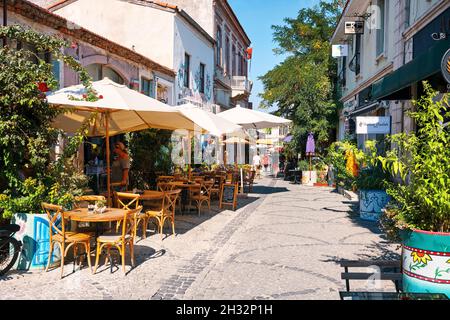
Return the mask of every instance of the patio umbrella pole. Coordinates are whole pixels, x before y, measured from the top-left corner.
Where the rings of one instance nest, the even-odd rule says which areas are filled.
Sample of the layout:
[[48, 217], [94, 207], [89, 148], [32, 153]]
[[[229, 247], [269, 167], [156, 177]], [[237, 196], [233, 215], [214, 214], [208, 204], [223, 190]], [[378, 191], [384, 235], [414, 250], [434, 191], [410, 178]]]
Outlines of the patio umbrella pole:
[[111, 207], [111, 186], [110, 165], [110, 153], [109, 132], [109, 113], [105, 111], [105, 128], [106, 132], [105, 136], [106, 140], [106, 163], [107, 169], [106, 167], [107, 179], [107, 194], [108, 198], [107, 199], [108, 207]]

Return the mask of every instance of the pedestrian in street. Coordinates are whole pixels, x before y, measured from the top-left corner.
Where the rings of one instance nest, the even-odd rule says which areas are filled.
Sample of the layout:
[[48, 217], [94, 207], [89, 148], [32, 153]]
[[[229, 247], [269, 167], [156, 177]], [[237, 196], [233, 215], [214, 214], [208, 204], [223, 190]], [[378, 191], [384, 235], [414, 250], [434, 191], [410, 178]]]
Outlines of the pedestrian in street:
[[257, 152], [253, 158], [253, 165], [254, 169], [256, 172], [255, 177], [261, 178], [261, 172], [260, 174], [261, 166], [261, 158], [259, 154], [259, 152]]
[[334, 182], [334, 169], [333, 164], [330, 164], [328, 167], [327, 174], [327, 179], [329, 188], [330, 187], [332, 187]]
[[269, 161], [269, 155], [266, 153], [263, 157], [262, 163], [264, 167], [264, 172], [266, 175], [268, 171]]

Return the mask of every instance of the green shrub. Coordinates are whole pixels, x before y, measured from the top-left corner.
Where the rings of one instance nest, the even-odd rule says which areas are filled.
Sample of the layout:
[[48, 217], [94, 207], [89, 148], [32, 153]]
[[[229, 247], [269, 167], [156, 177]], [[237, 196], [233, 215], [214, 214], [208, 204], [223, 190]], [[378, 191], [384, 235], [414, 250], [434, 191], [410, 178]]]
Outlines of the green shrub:
[[417, 133], [400, 133], [389, 138], [394, 147], [385, 157], [379, 157], [385, 171], [392, 175], [394, 181], [389, 184], [387, 192], [393, 198], [390, 219], [395, 221], [400, 228], [415, 228], [428, 231], [439, 232], [450, 232], [450, 132], [449, 127], [444, 125], [444, 119], [450, 119], [450, 111], [448, 94], [444, 95], [442, 99], [437, 100], [437, 92], [433, 90], [429, 84], [424, 82], [425, 93], [418, 101], [414, 102], [417, 111], [408, 113], [411, 118], [415, 120], [418, 128]]

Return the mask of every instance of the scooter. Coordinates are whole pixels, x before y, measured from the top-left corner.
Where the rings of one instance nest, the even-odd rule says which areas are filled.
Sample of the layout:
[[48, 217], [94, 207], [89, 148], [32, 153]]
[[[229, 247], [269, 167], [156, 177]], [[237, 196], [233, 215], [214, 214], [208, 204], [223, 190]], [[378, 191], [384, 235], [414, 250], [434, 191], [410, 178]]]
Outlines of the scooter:
[[21, 251], [22, 245], [21, 241], [14, 238], [14, 234], [20, 230], [20, 226], [15, 224], [12, 224], [4, 226], [0, 226], [0, 276], [4, 275], [12, 268], [16, 261]]

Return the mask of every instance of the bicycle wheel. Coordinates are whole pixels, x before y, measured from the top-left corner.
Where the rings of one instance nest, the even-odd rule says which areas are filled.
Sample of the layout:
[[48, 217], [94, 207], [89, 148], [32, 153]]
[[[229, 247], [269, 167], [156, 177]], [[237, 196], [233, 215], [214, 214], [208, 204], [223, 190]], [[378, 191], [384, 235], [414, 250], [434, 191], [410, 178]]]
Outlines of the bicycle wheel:
[[2, 276], [8, 272], [13, 266], [17, 259], [19, 254], [20, 248], [19, 242], [15, 239], [10, 237], [4, 237], [0, 239], [0, 276]]

